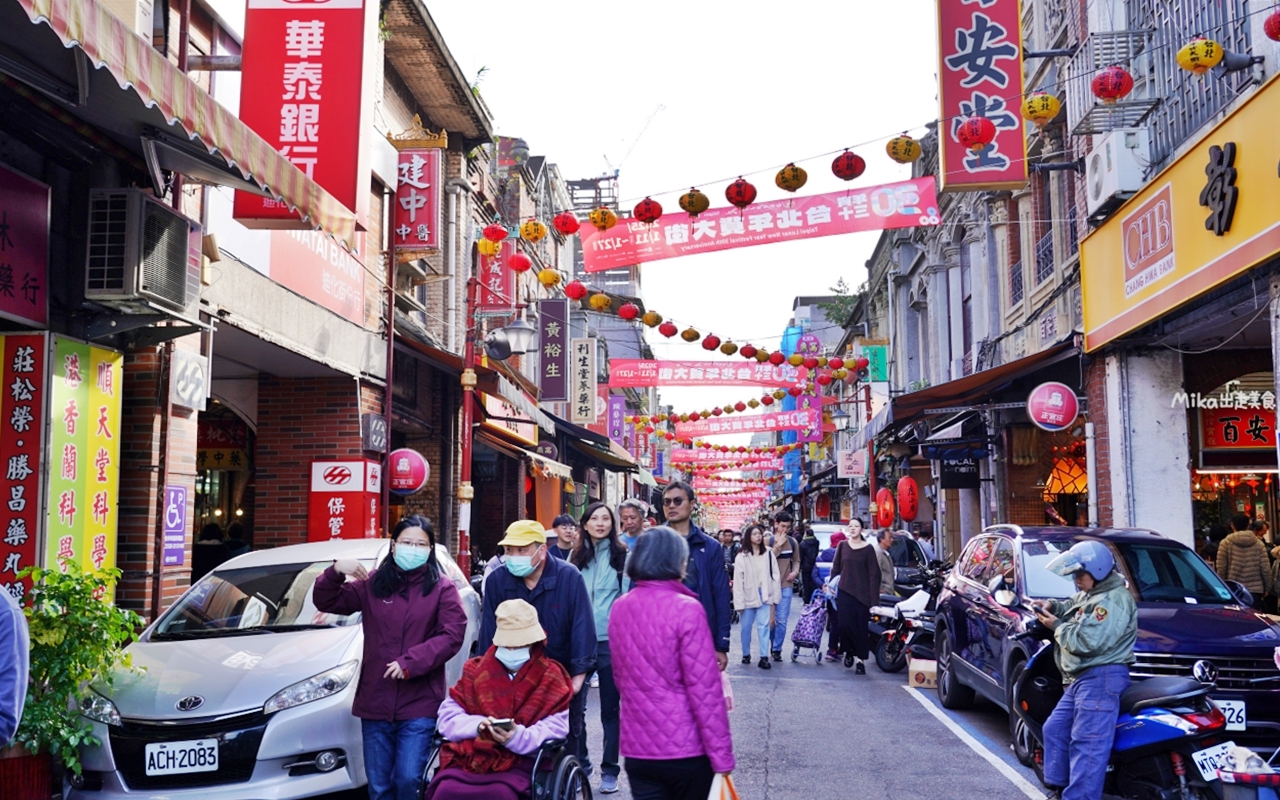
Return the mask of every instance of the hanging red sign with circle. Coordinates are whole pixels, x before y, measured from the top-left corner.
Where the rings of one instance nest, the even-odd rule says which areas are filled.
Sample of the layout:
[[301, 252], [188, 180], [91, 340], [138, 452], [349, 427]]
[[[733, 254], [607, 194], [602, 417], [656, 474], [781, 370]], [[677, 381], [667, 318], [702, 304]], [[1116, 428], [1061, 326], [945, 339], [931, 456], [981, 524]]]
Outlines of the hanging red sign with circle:
[[429, 477], [430, 470], [428, 461], [417, 451], [407, 448], [401, 448], [391, 453], [389, 465], [389, 490], [398, 495], [409, 495], [419, 492], [425, 487]]
[[905, 522], [912, 522], [918, 514], [919, 506], [919, 490], [916, 482], [911, 476], [904, 476], [899, 481], [897, 487], [897, 497], [900, 517]]
[[888, 528], [892, 526], [895, 518], [895, 501], [892, 492], [887, 488], [882, 488], [877, 491], [876, 498], [877, 508], [875, 520], [878, 527], [883, 528]]
[[1038, 386], [1029, 394], [1026, 404], [1026, 411], [1033, 424], [1046, 431], [1058, 432], [1068, 429], [1074, 424], [1079, 412], [1078, 402], [1074, 390], [1065, 384], [1057, 382], [1046, 382]]

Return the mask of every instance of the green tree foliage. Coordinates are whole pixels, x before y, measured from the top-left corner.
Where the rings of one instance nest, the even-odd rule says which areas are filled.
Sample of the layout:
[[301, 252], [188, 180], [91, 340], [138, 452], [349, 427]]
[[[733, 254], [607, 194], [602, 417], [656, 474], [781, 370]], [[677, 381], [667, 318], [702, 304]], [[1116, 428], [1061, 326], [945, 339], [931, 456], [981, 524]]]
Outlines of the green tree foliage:
[[854, 311], [861, 296], [861, 292], [853, 292], [842, 277], [838, 279], [837, 284], [829, 289], [836, 297], [833, 301], [818, 304], [818, 308], [822, 310], [829, 321], [837, 325], [845, 325]]

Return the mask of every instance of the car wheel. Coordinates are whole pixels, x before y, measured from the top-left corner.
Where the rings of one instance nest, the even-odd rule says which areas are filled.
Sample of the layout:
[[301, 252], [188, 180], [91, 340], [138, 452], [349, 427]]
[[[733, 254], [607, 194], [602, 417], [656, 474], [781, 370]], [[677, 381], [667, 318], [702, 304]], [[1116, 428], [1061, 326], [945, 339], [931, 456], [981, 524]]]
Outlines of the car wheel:
[[951, 643], [948, 633], [945, 629], [939, 629], [936, 636], [937, 648], [937, 689], [940, 702], [945, 708], [955, 710], [971, 707], [975, 697], [974, 690], [960, 683], [952, 661], [953, 656]]
[[1016, 712], [1013, 705], [1012, 692], [1025, 670], [1025, 661], [1018, 661], [1009, 672], [1008, 686], [1010, 691], [1009, 709], [1009, 719], [1010, 735], [1014, 752], [1019, 762], [1026, 766], [1034, 766], [1034, 744], [1029, 730], [1026, 723]]
[[907, 664], [906, 654], [900, 642], [893, 641], [891, 636], [882, 636], [875, 650], [875, 657], [878, 668], [883, 672], [894, 673], [901, 671]]

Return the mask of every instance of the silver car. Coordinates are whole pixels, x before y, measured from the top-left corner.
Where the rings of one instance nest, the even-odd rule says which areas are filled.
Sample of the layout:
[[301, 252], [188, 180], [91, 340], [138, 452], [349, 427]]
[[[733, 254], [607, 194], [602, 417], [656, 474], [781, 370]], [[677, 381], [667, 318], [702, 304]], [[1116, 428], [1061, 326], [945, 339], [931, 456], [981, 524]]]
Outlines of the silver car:
[[[67, 780], [63, 794], [69, 800], [164, 798], [168, 800], [286, 800], [365, 786], [360, 721], [351, 714], [362, 652], [361, 617], [320, 613], [312, 603], [312, 588], [317, 576], [337, 558], [356, 558], [370, 569], [387, 554], [387, 539], [364, 539], [310, 543], [248, 553], [224, 563], [193, 586], [128, 648], [135, 671], [119, 671], [111, 689], [90, 690], [80, 705], [101, 745], [81, 748], [84, 774]], [[443, 546], [436, 546], [441, 567], [460, 592], [468, 621], [463, 647], [446, 665], [447, 684], [455, 683], [477, 642], [481, 599]]]

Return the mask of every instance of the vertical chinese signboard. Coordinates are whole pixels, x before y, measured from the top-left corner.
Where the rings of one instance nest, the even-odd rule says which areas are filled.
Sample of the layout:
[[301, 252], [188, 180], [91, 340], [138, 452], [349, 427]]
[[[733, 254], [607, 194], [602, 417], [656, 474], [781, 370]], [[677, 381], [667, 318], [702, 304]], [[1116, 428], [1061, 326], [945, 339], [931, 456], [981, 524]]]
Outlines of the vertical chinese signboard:
[[511, 313], [514, 308], [516, 289], [516, 272], [507, 265], [507, 258], [515, 251], [513, 243], [505, 243], [502, 252], [493, 257], [479, 255], [478, 279], [480, 283], [477, 307], [480, 313], [497, 314]]
[[615, 395], [609, 394], [607, 402], [607, 435], [620, 446], [625, 448], [627, 444], [625, 421], [626, 413], [626, 398], [622, 395]]
[[0, 574], [0, 588], [20, 600], [31, 582], [19, 582], [15, 575], [25, 567], [36, 565], [41, 503], [41, 454], [45, 421], [47, 340], [44, 334], [0, 336], [3, 358], [1, 363], [3, 395], [0, 399], [0, 463], [4, 466], [3, 481], [0, 486], [0, 519], [3, 523], [3, 545], [0, 550], [4, 558]]
[[49, 187], [0, 166], [0, 317], [41, 327], [48, 323], [46, 290], [49, 234], [50, 194]]
[[543, 402], [563, 402], [568, 400], [569, 347], [568, 334], [569, 301], [565, 299], [546, 299], [538, 301], [540, 328], [538, 341], [541, 347], [539, 362], [540, 366], [540, 397]]
[[114, 567], [119, 498], [119, 432], [121, 409], [122, 354], [55, 335], [51, 352], [49, 392], [49, 433], [46, 468], [48, 473], [45, 564], [51, 567], [65, 560], [77, 562], [86, 570]]
[[379, 504], [381, 493], [381, 463], [369, 460], [319, 461], [312, 463], [309, 502], [308, 527], [308, 541], [326, 541], [339, 538], [348, 539], [373, 538], [378, 537]]
[[398, 175], [394, 209], [393, 243], [398, 261], [402, 263], [440, 249], [442, 151], [438, 148], [410, 148], [399, 151]]
[[584, 425], [591, 425], [596, 423], [597, 370], [596, 363], [596, 340], [587, 338], [576, 338], [572, 340], [571, 372], [571, 422]]
[[[367, 217], [369, 193], [367, 154], [361, 138], [370, 127], [370, 103], [366, 102], [366, 54], [373, 28], [371, 20], [379, 5], [371, 0], [327, 0], [323, 2], [299, 2], [295, 0], [247, 0], [241, 74], [255, 78], [242, 81], [239, 118], [362, 220]], [[296, 216], [285, 203], [237, 190], [234, 203], [234, 218], [251, 227], [293, 227]]]
[[[1022, 48], [1019, 0], [939, 0], [938, 11], [940, 54], [940, 99], [942, 127], [940, 153], [941, 191], [1022, 188], [1027, 182], [1025, 143], [1020, 110], [1023, 94]], [[978, 154], [970, 151], [957, 140], [957, 129], [966, 118], [984, 116], [996, 126], [996, 140]]]

